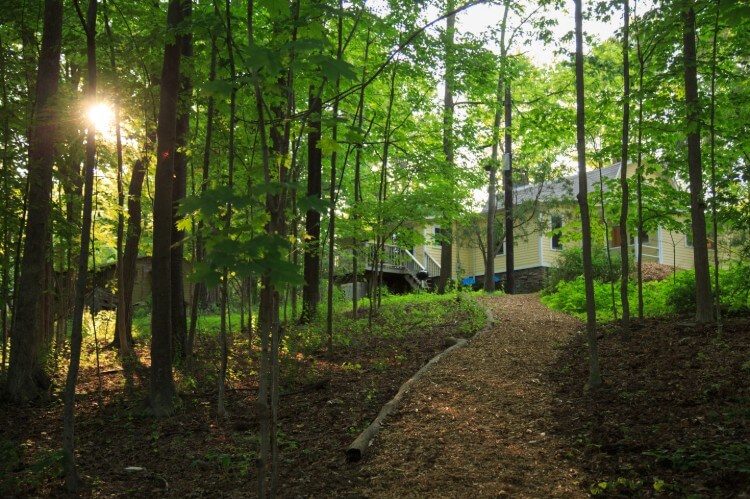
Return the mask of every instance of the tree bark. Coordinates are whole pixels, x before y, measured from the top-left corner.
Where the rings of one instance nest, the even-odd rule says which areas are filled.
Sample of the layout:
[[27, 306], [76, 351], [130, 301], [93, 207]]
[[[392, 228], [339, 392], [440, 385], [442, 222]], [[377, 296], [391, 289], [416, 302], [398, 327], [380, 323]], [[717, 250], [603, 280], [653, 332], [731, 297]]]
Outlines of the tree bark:
[[142, 185], [146, 173], [147, 165], [146, 160], [137, 160], [133, 166], [127, 198], [127, 209], [128, 217], [122, 261], [122, 272], [118, 279], [118, 290], [121, 290], [121, 295], [116, 312], [116, 325], [117, 339], [121, 354], [125, 357], [134, 355], [132, 329], [132, 298], [137, 266], [138, 249], [141, 235], [141, 199]]
[[601, 377], [599, 363], [596, 330], [596, 316], [592, 264], [591, 234], [586, 167], [585, 144], [585, 111], [583, 57], [582, 6], [582, 0], [575, 0], [575, 34], [576, 42], [575, 65], [576, 97], [576, 121], [579, 188], [578, 199], [580, 211], [582, 231], [582, 246], [586, 300], [587, 322], [586, 326], [589, 356], [589, 387], [593, 389], [601, 385]]
[[698, 94], [696, 47], [695, 14], [692, 0], [683, 0], [683, 19], [684, 23], [683, 34], [687, 144], [687, 148], [691, 205], [691, 221], [693, 237], [693, 247], [696, 284], [696, 320], [701, 323], [709, 322], [713, 319], [709, 264], [705, 218], [705, 202], [703, 188], [700, 135], [700, 106]]
[[[446, 10], [449, 14], [446, 18], [446, 30], [444, 35], [445, 65], [444, 88], [443, 131], [443, 149], [447, 169], [454, 169], [454, 135], [453, 131], [454, 121], [454, 103], [453, 92], [455, 73], [454, 48], [455, 27], [456, 17], [455, 12], [455, 0], [447, 0]], [[441, 266], [438, 284], [438, 294], [444, 294], [452, 276], [452, 229], [450, 220], [445, 217], [441, 229]]]
[[[192, 32], [188, 31], [179, 37], [181, 55], [178, 112], [176, 127], [176, 146], [174, 160], [174, 177], [172, 193], [172, 220], [170, 264], [171, 268], [171, 310], [173, 350], [173, 358], [182, 361], [186, 358], [187, 340], [187, 325], [183, 269], [185, 232], [179, 227], [182, 217], [178, 212], [179, 205], [185, 197], [187, 186], [187, 173], [190, 113], [192, 100], [191, 66], [193, 53]], [[183, 22], [190, 20], [192, 13], [192, 0], [183, 0]]]
[[[208, 187], [210, 171], [211, 152], [215, 114], [215, 100], [213, 96], [209, 96], [207, 104], [207, 116], [205, 142], [202, 161], [202, 168], [200, 190], [200, 194], [204, 195]], [[191, 307], [190, 328], [188, 332], [186, 354], [192, 359], [193, 349], [197, 326], [198, 310], [199, 305], [204, 304], [206, 299], [206, 285], [202, 282], [194, 283]], [[195, 250], [197, 263], [201, 263], [205, 260], [204, 223], [202, 219], [197, 223]], [[216, 34], [211, 31], [211, 50], [209, 76], [209, 81], [213, 82], [216, 78], [218, 50], [216, 40]], [[214, 2], [214, 14], [217, 15], [218, 5]]]
[[716, 12], [712, 42], [711, 72], [710, 95], [710, 137], [711, 191], [711, 196], [712, 202], [711, 206], [712, 222], [713, 229], [712, 236], [714, 240], [713, 249], [714, 279], [714, 293], [716, 320], [718, 325], [718, 331], [720, 334], [722, 329], [721, 308], [721, 299], [719, 275], [718, 221], [717, 204], [718, 204], [717, 191], [716, 164], [716, 128], [715, 124], [716, 98], [717, 52], [717, 47], [719, 28], [720, 4], [720, 0], [716, 0]]
[[[329, 212], [328, 229], [328, 267], [326, 328], [328, 352], [333, 353], [333, 294], [335, 274], [334, 270], [335, 260], [335, 219], [337, 171], [337, 163], [338, 155], [335, 148], [331, 153], [330, 162]], [[331, 138], [335, 145], [338, 139], [338, 117], [340, 100], [338, 96], [340, 89], [340, 78], [337, 77], [334, 86], [335, 96], [332, 108], [332, 115], [333, 121]], [[343, 1], [339, 0], [338, 26], [337, 33], [337, 61], [341, 62], [343, 54]]]
[[[622, 307], [622, 313], [621, 326], [624, 337], [629, 337], [630, 323], [630, 310], [628, 290], [629, 276], [629, 241], [627, 232], [629, 201], [629, 189], [627, 177], [628, 166], [630, 101], [629, 35], [629, 17], [630, 13], [629, 0], [623, 0], [623, 13], [624, 17], [622, 50], [623, 54], [623, 106], [621, 153], [620, 180], [622, 195], [619, 232], [620, 230], [621, 274], [620, 292]], [[638, 235], [640, 240], [640, 232]]]
[[505, 142], [504, 165], [503, 175], [504, 181], [505, 236], [506, 242], [505, 254], [506, 260], [506, 274], [505, 291], [509, 294], [513, 294], [515, 290], [514, 269], [514, 229], [513, 206], [512, 151], [512, 145], [511, 124], [512, 126], [511, 90], [509, 78], [505, 75], [505, 87], [504, 91], [505, 95], [504, 103], [505, 125]]
[[[499, 163], [500, 127], [503, 114], [501, 103], [504, 97], [503, 86], [504, 76], [502, 66], [498, 75], [494, 118], [492, 132], [493, 132], [491, 156], [491, 162], [489, 166], [488, 205], [486, 235], [487, 241], [485, 255], [485, 265], [484, 290], [488, 293], [495, 292], [495, 284], [494, 279], [495, 269], [494, 262], [496, 254], [495, 247], [495, 222], [497, 206], [497, 170]], [[507, 52], [505, 48], [505, 38], [510, 2], [505, 1], [503, 17], [501, 24], [501, 63], [504, 63]]]
[[[221, 351], [219, 379], [217, 401], [217, 414], [221, 419], [227, 416], [225, 404], [225, 390], [228, 359], [227, 322], [229, 291], [229, 276], [227, 267], [222, 268], [220, 324], [219, 334]], [[226, 0], [225, 5], [226, 13], [226, 39], [228, 59], [230, 68], [230, 77], [232, 81], [232, 86], [230, 98], [229, 136], [228, 147], [228, 174], [227, 185], [232, 193], [234, 176], [235, 142], [236, 98], [237, 92], [234, 83], [236, 76], [236, 70], [234, 58], [233, 41], [231, 25], [231, 0]], [[226, 211], [224, 219], [224, 237], [231, 238], [232, 204], [230, 200], [226, 205]]]
[[[157, 160], [154, 187], [153, 216], [152, 283], [151, 356], [151, 373], [149, 397], [150, 411], [157, 417], [172, 414], [176, 392], [173, 379], [172, 363], [171, 278], [172, 187], [176, 146], [176, 129], [179, 95], [179, 82], [181, 55], [181, 44], [178, 38], [169, 40], [165, 45], [161, 78], [160, 101], [157, 131]], [[167, 16], [167, 29], [173, 32], [183, 19], [184, 11], [181, 0], [169, 0]]]
[[[92, 227], [94, 170], [96, 166], [96, 132], [95, 123], [89, 122], [87, 128], [84, 179], [83, 213], [81, 229], [81, 241], [71, 331], [71, 348], [70, 361], [64, 393], [63, 428], [63, 462], [67, 491], [73, 493], [78, 490], [78, 477], [75, 461], [74, 419], [75, 411], [75, 393], [81, 353], [83, 320], [88, 272], [88, 264]], [[87, 46], [87, 86], [86, 95], [89, 106], [96, 102], [97, 82], [96, 49], [96, 32], [97, 0], [89, 0], [84, 28], [86, 32]]]
[[63, 9], [61, 0], [45, 0], [43, 32], [37, 77], [34, 117], [29, 131], [28, 214], [16, 303], [11, 335], [11, 354], [6, 386], [6, 392], [9, 399], [17, 402], [36, 399], [48, 389], [49, 383], [40, 354], [41, 342], [37, 311], [37, 305], [41, 298], [43, 277], [49, 228], [52, 175], [57, 140], [58, 122], [54, 100], [58, 89]]
[[[304, 256], [304, 283], [302, 297], [303, 301], [301, 321], [306, 322], [312, 321], [316, 315], [320, 296], [320, 212], [314, 208], [308, 208], [306, 213], [305, 230], [308, 239], [305, 245]], [[309, 111], [310, 115], [307, 145], [308, 150], [307, 181], [307, 196], [319, 201], [322, 193], [322, 152], [319, 147], [321, 136], [321, 124], [322, 102], [312, 87], [309, 92]]]

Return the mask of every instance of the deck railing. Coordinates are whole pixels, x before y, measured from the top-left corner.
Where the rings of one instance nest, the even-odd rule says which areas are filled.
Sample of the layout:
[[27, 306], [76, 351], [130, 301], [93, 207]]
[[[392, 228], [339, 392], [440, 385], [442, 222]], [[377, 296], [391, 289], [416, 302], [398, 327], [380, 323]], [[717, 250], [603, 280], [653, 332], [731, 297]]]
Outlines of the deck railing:
[[[425, 265], [419, 262], [415, 256], [409, 251], [394, 245], [383, 245], [381, 248], [381, 255], [382, 261], [385, 268], [398, 269], [410, 274], [416, 278], [417, 273], [423, 271], [427, 272], [428, 277], [433, 277], [439, 275], [440, 267], [434, 260], [425, 253]], [[376, 245], [373, 243], [366, 243], [369, 258], [368, 265], [374, 260]]]
[[439, 276], [440, 274], [441, 267], [433, 257], [428, 254], [430, 253], [425, 252], [424, 257], [425, 261], [424, 268], [427, 272], [429, 277]]

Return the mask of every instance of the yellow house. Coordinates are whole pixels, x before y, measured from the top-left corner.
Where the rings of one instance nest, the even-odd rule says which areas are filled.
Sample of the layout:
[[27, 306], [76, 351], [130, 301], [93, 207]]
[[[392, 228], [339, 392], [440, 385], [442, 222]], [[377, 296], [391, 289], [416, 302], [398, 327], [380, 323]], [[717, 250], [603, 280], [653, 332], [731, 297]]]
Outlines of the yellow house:
[[[516, 291], [521, 292], [533, 292], [542, 288], [549, 268], [554, 265], [563, 247], [560, 232], [578, 217], [576, 198], [578, 191], [578, 176], [574, 175], [543, 184], [520, 186], [514, 189], [514, 205], [526, 212], [521, 225], [515, 229], [514, 242]], [[467, 285], [482, 284], [485, 272], [484, 252], [481, 244], [486, 230], [486, 208], [471, 227], [462, 229], [453, 224], [453, 242], [452, 255], [454, 279]], [[684, 234], [659, 227], [650, 233], [641, 234], [642, 242], [642, 255], [635, 255], [637, 240], [634, 236], [629, 243], [633, 255], [637, 258], [683, 269], [693, 268], [693, 253], [691, 239]], [[407, 255], [433, 279], [438, 275], [441, 266], [440, 225], [427, 222], [423, 229], [425, 244], [416, 247]], [[620, 175], [620, 163], [587, 172], [589, 192], [595, 192], [599, 185], [603, 185], [605, 192], [607, 179], [618, 179]], [[506, 269], [505, 244], [497, 252], [494, 263], [497, 279], [503, 280]], [[609, 241], [612, 251], [620, 246], [619, 235], [616, 227], [612, 227]], [[599, 222], [597, 206], [591, 205], [592, 221]], [[629, 165], [628, 176], [635, 174], [635, 165]], [[504, 216], [499, 209], [498, 217]]]

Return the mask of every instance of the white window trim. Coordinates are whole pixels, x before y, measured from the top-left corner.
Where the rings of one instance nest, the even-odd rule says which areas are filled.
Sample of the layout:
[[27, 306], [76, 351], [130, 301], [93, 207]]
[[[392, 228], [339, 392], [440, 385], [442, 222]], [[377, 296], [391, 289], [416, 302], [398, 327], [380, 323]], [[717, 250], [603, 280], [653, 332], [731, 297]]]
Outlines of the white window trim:
[[[553, 231], [562, 229], [564, 225], [564, 220], [562, 216], [563, 215], [551, 215], [550, 220], [551, 225], [552, 223], [552, 219], [557, 216], [560, 220], [560, 227], [554, 228], [552, 228]], [[554, 235], [550, 237], [550, 250], [555, 251], [559, 252], [561, 251], [565, 248], [561, 245], [561, 247], [557, 248], [554, 247]]]
[[664, 256], [663, 245], [662, 230], [661, 226], [657, 226], [657, 233], [658, 255], [658, 262], [661, 264], [665, 263], [664, 262]]
[[504, 257], [506, 253], [505, 254], [506, 248], [506, 240], [504, 237], [503, 240], [502, 247], [500, 252], [494, 255], [495, 259], [496, 258], [503, 256]]

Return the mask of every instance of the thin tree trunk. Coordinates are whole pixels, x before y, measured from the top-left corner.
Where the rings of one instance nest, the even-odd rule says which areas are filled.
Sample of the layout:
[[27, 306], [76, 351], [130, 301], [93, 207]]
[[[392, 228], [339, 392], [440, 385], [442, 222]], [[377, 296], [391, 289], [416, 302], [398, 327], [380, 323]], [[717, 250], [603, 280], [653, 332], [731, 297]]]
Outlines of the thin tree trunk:
[[512, 145], [511, 124], [512, 126], [511, 89], [509, 79], [506, 74], [504, 91], [505, 97], [504, 101], [505, 121], [505, 144], [503, 177], [504, 181], [505, 236], [506, 242], [505, 252], [506, 262], [506, 274], [505, 291], [509, 294], [513, 294], [515, 290], [514, 267], [514, 233], [513, 200], [512, 159]]
[[[215, 114], [215, 102], [214, 97], [209, 95], [207, 105], [207, 116], [205, 142], [202, 161], [202, 172], [200, 190], [201, 195], [205, 195], [209, 182], [212, 143]], [[192, 296], [190, 319], [190, 327], [187, 338], [186, 353], [190, 362], [192, 360], [197, 324], [199, 305], [204, 303], [206, 299], [206, 284], [199, 281], [194, 284]], [[201, 218], [197, 223], [195, 250], [197, 263], [201, 263], [205, 260], [204, 229], [204, 223]], [[213, 82], [216, 78], [218, 50], [216, 40], [216, 35], [212, 30], [211, 35], [211, 53], [210, 58], [209, 81]], [[214, 2], [214, 16], [218, 11], [218, 5]]]
[[[327, 305], [326, 328], [328, 352], [333, 353], [333, 295], [335, 274], [334, 270], [335, 258], [334, 252], [335, 246], [335, 218], [337, 166], [337, 148], [331, 152], [330, 165], [329, 210], [328, 236], [328, 271], [327, 294]], [[340, 82], [340, 78], [337, 76], [334, 87], [335, 95], [332, 112], [333, 123], [331, 139], [336, 145], [338, 137], [338, 118]], [[337, 37], [337, 61], [341, 62], [343, 54], [343, 0], [339, 0], [338, 26]]]
[[[13, 207], [6, 206], [7, 211], [2, 218], [2, 234], [0, 238], [2, 246], [2, 275], [0, 287], [0, 327], [2, 331], [2, 356], [0, 362], [0, 373], [5, 374], [7, 355], [8, 329], [7, 312], [9, 304], [9, 291], [11, 243], [9, 223], [12, 219], [11, 215]], [[2, 174], [2, 191], [0, 195], [7, 202], [12, 198], [8, 182], [11, 175], [11, 167], [14, 157], [11, 142], [10, 113], [4, 113], [3, 134], [3, 141]], [[2, 89], [2, 104], [4, 108], [9, 109], [9, 104], [6, 79], [6, 71], [7, 59], [4, 44], [0, 43], [0, 55], [2, 59], [0, 65], [0, 85]]]
[[121, 292], [116, 313], [116, 324], [117, 340], [123, 359], [127, 365], [136, 356], [133, 348], [132, 325], [132, 299], [135, 274], [137, 270], [137, 261], [141, 232], [141, 196], [143, 180], [146, 174], [146, 160], [138, 159], [133, 166], [127, 198], [127, 210], [128, 216], [122, 262], [122, 271], [118, 278], [118, 288]]
[[[610, 248], [609, 227], [607, 220], [605, 209], [604, 190], [604, 184], [602, 174], [602, 170], [603, 166], [601, 161], [599, 161], [598, 167], [599, 173], [599, 184], [600, 208], [601, 216], [605, 234], [605, 244], [608, 267], [610, 278], [613, 274], [613, 268]], [[616, 322], [618, 319], [618, 314], [615, 295], [615, 285], [613, 280], [610, 280], [611, 302], [613, 317]]]
[[[630, 13], [629, 0], [623, 0], [623, 13], [624, 17], [622, 50], [623, 54], [623, 107], [621, 153], [620, 182], [622, 197], [619, 229], [621, 242], [620, 248], [621, 256], [621, 282], [620, 290], [622, 309], [621, 329], [624, 337], [629, 339], [630, 329], [630, 310], [628, 289], [629, 277], [629, 242], [627, 230], [629, 202], [629, 189], [627, 175], [629, 160], [628, 156], [629, 148], [630, 87], [629, 44], [629, 19]], [[637, 260], [641, 259], [639, 254]]]
[[[174, 161], [174, 177], [172, 191], [172, 218], [170, 263], [171, 267], [171, 314], [173, 342], [172, 346], [174, 359], [184, 361], [186, 357], [187, 341], [187, 325], [183, 269], [185, 232], [179, 227], [183, 217], [179, 214], [179, 205], [185, 197], [187, 186], [187, 168], [188, 158], [190, 113], [192, 102], [192, 86], [191, 76], [193, 51], [192, 32], [188, 29], [179, 39], [181, 55], [178, 112], [176, 127], [176, 145]], [[192, 15], [192, 0], [182, 0], [183, 20], [189, 22]]]
[[696, 321], [703, 323], [710, 322], [713, 317], [713, 305], [711, 297], [705, 216], [705, 204], [702, 175], [700, 133], [700, 106], [698, 92], [696, 48], [695, 13], [692, 0], [683, 0], [684, 29], [683, 34], [684, 58], [687, 142], [688, 156], [687, 160], [689, 169], [694, 262], [696, 283]]
[[[83, 319], [88, 269], [88, 262], [92, 230], [92, 205], [94, 174], [96, 163], [96, 132], [95, 123], [89, 122], [87, 128], [84, 181], [83, 213], [81, 231], [81, 240], [73, 317], [71, 331], [71, 353], [64, 394], [63, 429], [63, 459], [66, 487], [71, 494], [78, 490], [78, 477], [75, 460], [74, 420], [75, 406], [75, 392], [81, 353]], [[89, 0], [85, 25], [87, 44], [87, 85], [86, 96], [90, 105], [96, 101], [97, 83], [96, 48], [96, 30], [97, 0]], [[95, 286], [92, 290], [92, 306], [95, 299]]]
[[[169, 39], [165, 45], [161, 79], [160, 102], [157, 132], [157, 159], [153, 208], [152, 294], [152, 307], [151, 374], [149, 400], [152, 413], [156, 416], [166, 416], [173, 412], [176, 393], [173, 379], [172, 364], [171, 276], [172, 189], [176, 143], [176, 129], [179, 95], [181, 51], [180, 39]], [[167, 29], [171, 32], [182, 23], [184, 12], [181, 0], [169, 0], [167, 16]]]
[[[446, 30], [444, 36], [445, 63], [443, 125], [443, 149], [447, 169], [454, 169], [454, 142], [453, 138], [454, 114], [454, 107], [453, 90], [455, 74], [454, 47], [455, 25], [455, 0], [447, 0], [446, 10], [449, 14], [446, 18]], [[441, 227], [441, 269], [438, 284], [438, 294], [444, 294], [452, 276], [452, 263], [451, 222], [445, 219], [445, 227]]]
[[[495, 222], [497, 206], [497, 169], [499, 165], [500, 126], [503, 115], [501, 103], [504, 97], [503, 86], [504, 76], [502, 67], [498, 75], [494, 118], [492, 132], [492, 140], [491, 161], [489, 167], [488, 204], [486, 235], [487, 241], [485, 255], [485, 266], [484, 289], [488, 294], [495, 291], [495, 284], [494, 279], [495, 269], [494, 262], [496, 253], [495, 248]], [[505, 38], [510, 2], [506, 1], [504, 5], [504, 11], [501, 26], [501, 48], [503, 55], [507, 54], [505, 48]]]
[[582, 0], [575, 0], [575, 27], [576, 49], [575, 59], [576, 91], [576, 118], [579, 188], [578, 199], [580, 211], [582, 231], [582, 245], [586, 299], [587, 322], [586, 326], [589, 355], [589, 387], [593, 389], [601, 385], [601, 377], [599, 363], [596, 330], [596, 315], [592, 268], [591, 231], [588, 201], [588, 190], [586, 170], [585, 141], [585, 116], [582, 19]]
[[55, 100], [58, 88], [63, 9], [61, 0], [45, 0], [43, 33], [37, 77], [34, 119], [29, 131], [28, 215], [22, 261], [18, 280], [17, 293], [11, 335], [10, 362], [6, 385], [6, 393], [9, 399], [18, 402], [37, 398], [45, 391], [49, 384], [40, 355], [41, 338], [36, 307], [42, 295], [41, 285], [46, 255], [45, 249], [48, 238], [52, 184], [52, 175], [57, 139], [57, 119]]
[[[642, 233], [644, 228], [643, 221], [643, 206], [642, 191], [643, 169], [643, 157], [642, 153], [643, 145], [643, 95], [644, 93], [643, 84], [645, 68], [645, 58], [641, 49], [640, 38], [640, 25], [638, 28], [636, 40], [636, 45], [637, 55], [639, 62], [639, 66], [638, 117], [637, 148], [636, 181], [637, 217], [637, 230], [638, 234]], [[638, 315], [639, 321], [643, 321], [644, 317], [642, 269], [642, 265], [638, 264], [637, 269], [637, 281]]]
[[714, 295], [718, 333], [722, 333], [721, 302], [719, 272], [718, 231], [718, 221], [717, 206], [718, 202], [717, 191], [716, 164], [716, 129], [715, 122], [716, 100], [717, 47], [719, 28], [720, 0], [716, 0], [716, 12], [712, 42], [711, 74], [710, 93], [710, 152], [711, 174], [711, 195], [712, 201], [711, 210], [713, 230], [713, 243], [714, 283]]
[[[359, 210], [361, 200], [361, 173], [363, 138], [358, 142], [355, 154], [354, 183], [353, 217], [355, 224], [355, 229], [353, 238], [352, 255], [352, 297], [353, 317], [357, 319], [358, 309], [359, 293], [358, 280], [359, 268], [358, 264], [359, 250], [359, 240], [356, 235], [359, 229], [358, 222], [360, 217]], [[363, 61], [363, 65], [361, 82], [362, 86], [360, 90], [358, 106], [359, 113], [356, 119], [357, 133], [362, 134], [366, 85], [365, 85], [367, 74], [367, 64], [371, 39], [371, 31], [368, 29]]]
[[[312, 321], [316, 315], [320, 296], [320, 213], [315, 207], [309, 208], [306, 213], [305, 230], [307, 237], [304, 253], [304, 282], [302, 298], [303, 300], [301, 321], [306, 322]], [[309, 109], [310, 119], [307, 143], [308, 150], [307, 179], [307, 196], [320, 201], [322, 190], [322, 152], [319, 147], [321, 136], [321, 124], [322, 102], [311, 86], [309, 93]]]
[[[236, 76], [233, 42], [231, 27], [231, 0], [226, 0], [225, 6], [226, 10], [226, 41], [232, 87], [230, 99], [229, 139], [228, 150], [228, 178], [227, 185], [231, 193], [233, 188], [235, 147], [236, 96], [236, 87], [234, 83]], [[221, 298], [220, 338], [221, 354], [217, 402], [217, 415], [224, 419], [227, 415], [225, 404], [225, 389], [228, 358], [227, 323], [229, 284], [228, 268], [224, 267], [222, 271]], [[226, 212], [224, 220], [224, 236], [228, 238], [231, 236], [232, 203], [228, 202], [226, 206]]]

